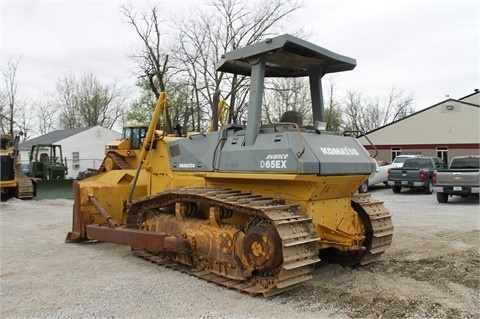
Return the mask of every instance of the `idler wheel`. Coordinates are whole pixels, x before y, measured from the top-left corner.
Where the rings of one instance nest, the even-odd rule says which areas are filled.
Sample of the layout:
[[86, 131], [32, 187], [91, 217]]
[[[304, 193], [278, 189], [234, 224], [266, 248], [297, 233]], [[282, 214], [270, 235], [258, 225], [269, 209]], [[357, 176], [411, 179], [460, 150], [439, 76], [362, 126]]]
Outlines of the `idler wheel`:
[[105, 169], [107, 172], [113, 170], [118, 169], [118, 167], [114, 160], [111, 156], [107, 155], [107, 157], [105, 159], [104, 165]]
[[274, 226], [267, 224], [260, 224], [249, 229], [246, 234], [243, 243], [243, 248], [245, 256], [250, 265], [254, 267], [257, 270], [261, 270], [274, 269], [279, 266], [282, 260], [282, 249], [281, 240]]

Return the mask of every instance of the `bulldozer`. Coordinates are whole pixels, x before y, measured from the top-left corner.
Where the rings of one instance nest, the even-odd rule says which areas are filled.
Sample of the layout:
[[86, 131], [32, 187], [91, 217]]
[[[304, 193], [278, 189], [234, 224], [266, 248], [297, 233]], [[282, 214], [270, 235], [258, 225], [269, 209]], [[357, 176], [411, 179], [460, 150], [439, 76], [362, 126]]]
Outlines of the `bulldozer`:
[[58, 144], [38, 144], [32, 145], [29, 157], [29, 170], [28, 174], [30, 177], [37, 178], [44, 180], [54, 180], [65, 179], [68, 172], [67, 162], [66, 158], [63, 158], [62, 151], [62, 146]]
[[68, 169], [66, 156], [64, 159], [62, 152], [62, 146], [59, 144], [50, 144], [33, 144], [29, 153], [29, 168], [27, 174], [34, 184], [37, 199], [72, 198], [72, 183], [73, 179], [67, 178]]
[[138, 164], [138, 160], [140, 153], [141, 142], [146, 136], [148, 126], [142, 125], [127, 125], [123, 127], [122, 133], [122, 137], [114, 141], [107, 144], [105, 148], [105, 157], [100, 167], [97, 171], [98, 174], [112, 170], [121, 169], [135, 169]]
[[[115, 140], [107, 144], [105, 148], [105, 156], [100, 167], [96, 172], [98, 174], [111, 170], [122, 169], [134, 169], [138, 166], [142, 140], [146, 137], [149, 125], [137, 125], [131, 124], [123, 126], [121, 138]], [[215, 105], [218, 105], [216, 116], [219, 121], [212, 121], [208, 128], [208, 133], [218, 129], [218, 124], [225, 125], [229, 112], [228, 108], [225, 101], [220, 99], [220, 93], [218, 90], [214, 95], [213, 100]], [[176, 132], [178, 136], [182, 135], [179, 127], [177, 125]], [[162, 116], [166, 117], [165, 109], [163, 109]]]
[[[167, 96], [165, 92], [160, 93], [149, 127], [142, 142], [135, 168], [113, 169], [74, 183], [74, 196], [72, 230], [67, 235], [66, 242], [101, 241], [130, 246], [134, 254], [149, 261], [184, 272], [213, 283], [253, 295], [272, 296], [291, 289], [312, 278], [315, 267], [325, 256], [349, 265], [364, 265], [379, 259], [392, 242], [393, 230], [391, 214], [380, 201], [368, 194], [358, 194], [357, 189], [375, 170], [374, 160], [353, 134], [334, 134], [325, 130], [322, 90], [322, 78], [325, 74], [353, 70], [357, 64], [354, 59], [335, 53], [289, 34], [285, 34], [225, 53], [215, 66], [216, 71], [250, 77], [247, 121], [243, 124], [227, 124], [203, 133], [172, 134], [156, 128], [159, 117], [167, 108]], [[261, 124], [261, 112], [266, 78], [309, 77], [313, 125], [303, 125], [301, 115], [291, 111], [272, 125]]]
[[19, 159], [19, 150], [18, 148], [20, 137], [24, 134], [20, 132], [12, 138], [12, 134], [2, 134], [0, 137], [0, 158], [1, 162], [0, 166], [1, 176], [0, 183], [1, 197], [3, 201], [13, 197], [21, 199], [32, 199], [36, 194], [35, 188], [32, 180], [21, 170], [21, 163]]

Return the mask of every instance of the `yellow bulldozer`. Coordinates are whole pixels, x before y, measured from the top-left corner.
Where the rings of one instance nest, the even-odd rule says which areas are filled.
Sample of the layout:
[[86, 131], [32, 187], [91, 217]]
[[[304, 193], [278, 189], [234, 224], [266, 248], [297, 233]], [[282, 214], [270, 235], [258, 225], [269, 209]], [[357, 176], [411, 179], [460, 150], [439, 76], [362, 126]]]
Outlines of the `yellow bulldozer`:
[[24, 134], [20, 133], [12, 138], [12, 134], [2, 134], [0, 137], [0, 169], [1, 173], [0, 184], [1, 197], [3, 201], [13, 197], [21, 199], [32, 199], [35, 195], [35, 189], [34, 184], [30, 178], [21, 170], [21, 163], [19, 159], [19, 152], [18, 148], [20, 136]]
[[[110, 166], [94, 176], [74, 183], [73, 226], [66, 239], [68, 243], [95, 240], [130, 246], [139, 257], [183, 271], [217, 284], [254, 295], [270, 296], [286, 291], [311, 278], [316, 265], [323, 256], [332, 256], [344, 264], [366, 264], [377, 260], [391, 244], [393, 233], [391, 215], [382, 202], [372, 198], [370, 194], [357, 194], [357, 188], [375, 171], [375, 164], [369, 153], [352, 134], [340, 135], [325, 131], [322, 91], [322, 78], [325, 74], [351, 70], [356, 66], [356, 60], [335, 53], [293, 36], [286, 34], [225, 53], [216, 66], [216, 71], [250, 76], [250, 91], [246, 124], [215, 125], [205, 133], [172, 134], [156, 128], [158, 120], [167, 107], [167, 96], [164, 92], [160, 95], [151, 121], [135, 160], [129, 161], [127, 151], [114, 151]], [[300, 115], [291, 111], [273, 125], [262, 125], [261, 114], [265, 77], [309, 77], [313, 123], [305, 126]], [[118, 166], [117, 157], [130, 165]]]

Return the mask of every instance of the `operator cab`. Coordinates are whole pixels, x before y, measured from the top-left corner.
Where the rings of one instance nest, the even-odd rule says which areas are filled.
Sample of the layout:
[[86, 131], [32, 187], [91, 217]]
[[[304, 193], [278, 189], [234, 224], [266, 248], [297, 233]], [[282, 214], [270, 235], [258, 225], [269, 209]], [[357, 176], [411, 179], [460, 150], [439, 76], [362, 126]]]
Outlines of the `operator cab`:
[[135, 150], [139, 150], [141, 146], [141, 140], [146, 137], [148, 126], [127, 126], [123, 128], [122, 137], [122, 138], [127, 139], [130, 141], [130, 149]]
[[[324, 120], [324, 110], [321, 79], [325, 74], [353, 70], [356, 65], [356, 60], [345, 56], [340, 55], [288, 34], [283, 35], [225, 53], [215, 67], [217, 71], [235, 74], [250, 76], [250, 89], [245, 146], [253, 146], [260, 131], [262, 103], [264, 92], [264, 79], [270, 77], [288, 78], [309, 77], [313, 119], [314, 127], [319, 127]], [[300, 119], [294, 116], [294, 123]]]

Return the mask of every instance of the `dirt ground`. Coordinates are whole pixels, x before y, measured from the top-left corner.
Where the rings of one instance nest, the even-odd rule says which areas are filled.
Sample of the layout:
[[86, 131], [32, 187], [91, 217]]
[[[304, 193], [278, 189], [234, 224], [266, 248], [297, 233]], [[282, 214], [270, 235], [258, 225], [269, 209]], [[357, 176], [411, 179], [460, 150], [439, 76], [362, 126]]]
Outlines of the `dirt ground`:
[[316, 268], [313, 279], [288, 292], [270, 298], [252, 297], [150, 263], [134, 257], [129, 248], [105, 243], [83, 245], [62, 243], [71, 225], [71, 200], [18, 201], [14, 199], [0, 204], [1, 264], [0, 317], [5, 318], [214, 318], [480, 318], [480, 312], [480, 229], [480, 207], [477, 198], [453, 198], [446, 204], [437, 203], [435, 196], [407, 190], [395, 195], [390, 189], [380, 187], [372, 190], [372, 196], [385, 201], [384, 205], [392, 212], [395, 231], [393, 244], [380, 261], [363, 267], [353, 268], [323, 262]]
[[315, 306], [317, 300], [322, 299], [327, 303], [345, 310], [349, 317], [374, 318], [415, 318], [419, 317], [438, 318], [478, 318], [480, 314], [480, 257], [479, 253], [480, 235], [479, 229], [480, 212], [477, 198], [453, 198], [446, 204], [441, 204], [436, 201], [435, 195], [425, 195], [418, 191], [404, 190], [399, 194], [394, 194], [391, 190], [382, 187], [372, 190], [372, 196], [385, 201], [384, 205], [392, 212], [395, 231], [393, 243], [380, 262], [355, 269], [322, 263], [315, 273], [315, 278], [291, 294], [301, 304], [305, 307]]

